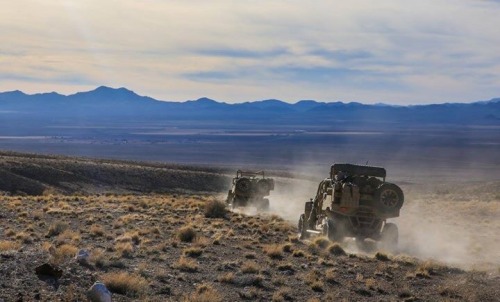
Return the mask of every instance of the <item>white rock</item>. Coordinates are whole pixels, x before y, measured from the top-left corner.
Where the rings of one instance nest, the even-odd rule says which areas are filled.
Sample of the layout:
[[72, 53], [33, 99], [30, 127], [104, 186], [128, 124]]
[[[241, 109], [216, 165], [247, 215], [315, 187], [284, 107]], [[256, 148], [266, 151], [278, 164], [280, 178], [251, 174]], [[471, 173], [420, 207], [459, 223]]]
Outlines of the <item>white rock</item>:
[[87, 296], [90, 302], [110, 302], [112, 301], [111, 297], [111, 293], [102, 282], [96, 281], [92, 286], [87, 293]]

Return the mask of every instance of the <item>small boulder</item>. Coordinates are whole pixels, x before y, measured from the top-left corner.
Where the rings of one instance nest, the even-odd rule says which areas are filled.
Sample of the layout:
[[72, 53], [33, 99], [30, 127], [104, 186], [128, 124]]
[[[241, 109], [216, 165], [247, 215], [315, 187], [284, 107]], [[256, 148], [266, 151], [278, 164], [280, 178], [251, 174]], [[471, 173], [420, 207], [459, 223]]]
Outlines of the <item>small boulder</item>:
[[87, 264], [90, 256], [90, 253], [85, 249], [80, 249], [76, 254], [75, 258], [77, 262], [83, 264]]
[[96, 281], [88, 291], [87, 294], [89, 301], [94, 302], [110, 302], [112, 301], [111, 297], [111, 293], [102, 282]]

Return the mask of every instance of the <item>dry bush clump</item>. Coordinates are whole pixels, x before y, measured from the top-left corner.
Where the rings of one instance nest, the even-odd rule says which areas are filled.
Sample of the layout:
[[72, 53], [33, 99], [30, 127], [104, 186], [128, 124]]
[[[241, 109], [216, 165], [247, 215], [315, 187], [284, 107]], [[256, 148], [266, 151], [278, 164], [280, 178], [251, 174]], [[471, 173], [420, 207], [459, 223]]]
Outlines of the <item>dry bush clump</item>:
[[63, 244], [54, 249], [51, 249], [52, 253], [52, 262], [58, 264], [62, 263], [66, 260], [75, 256], [78, 250], [79, 249], [75, 246], [70, 244]]
[[185, 242], [191, 242], [195, 239], [197, 234], [193, 227], [189, 226], [185, 226], [181, 228], [180, 228], [177, 233], [177, 237], [180, 241]]
[[241, 272], [245, 274], [254, 274], [259, 272], [260, 270], [260, 268], [256, 262], [250, 261], [245, 261], [241, 266]]
[[381, 252], [377, 252], [375, 255], [375, 257], [377, 260], [384, 261], [388, 261], [390, 260], [388, 256], [388, 255], [385, 254]]
[[235, 277], [234, 273], [233, 272], [229, 272], [224, 274], [223, 274], [218, 277], [217, 280], [222, 283], [226, 283], [230, 284], [234, 283]]
[[92, 237], [99, 237], [104, 235], [105, 231], [102, 225], [97, 224], [93, 224], [90, 229], [90, 233]]
[[269, 245], [265, 245], [263, 248], [264, 253], [268, 255], [270, 258], [275, 259], [282, 259], [283, 257], [283, 246], [279, 244], [271, 244]]
[[102, 281], [111, 292], [115, 293], [129, 296], [133, 297], [137, 297], [142, 295], [146, 293], [149, 286], [149, 282], [141, 276], [124, 272], [110, 272], [102, 276]]
[[69, 241], [74, 243], [78, 243], [81, 239], [81, 238], [80, 234], [76, 232], [69, 229], [66, 230], [57, 236], [57, 241], [62, 243], [65, 242]]
[[65, 222], [60, 221], [55, 223], [50, 226], [47, 234], [46, 237], [51, 237], [56, 236], [62, 233], [67, 229], [69, 228], [69, 225]]
[[4, 240], [0, 241], [0, 252], [15, 250], [19, 249], [21, 245], [17, 242], [8, 240]]
[[272, 300], [274, 302], [292, 301], [294, 300], [293, 296], [289, 287], [281, 287], [283, 288], [279, 288], [276, 292], [273, 293]]
[[210, 218], [225, 218], [227, 213], [226, 204], [223, 202], [219, 200], [210, 200], [205, 204], [204, 213], [205, 217]]
[[115, 245], [115, 249], [118, 254], [122, 257], [131, 257], [134, 251], [134, 247], [132, 243], [128, 241], [129, 242], [117, 242]]
[[219, 293], [219, 292], [210, 285], [206, 284], [202, 284], [197, 287], [195, 291], [189, 295], [183, 297], [183, 302], [215, 302], [224, 301]]
[[325, 249], [329, 246], [331, 242], [328, 238], [324, 237], [318, 237], [313, 240], [315, 241], [313, 241], [316, 246], [321, 249]]
[[190, 248], [186, 248], [183, 252], [184, 255], [191, 257], [200, 257], [203, 252], [203, 250], [201, 248], [197, 247], [188, 247]]
[[345, 250], [337, 243], [332, 243], [334, 244], [330, 244], [327, 249], [330, 254], [337, 256], [345, 256], [346, 254]]
[[191, 259], [181, 256], [176, 263], [173, 264], [173, 267], [182, 271], [187, 272], [196, 272], [198, 269], [199, 268], [197, 262]]

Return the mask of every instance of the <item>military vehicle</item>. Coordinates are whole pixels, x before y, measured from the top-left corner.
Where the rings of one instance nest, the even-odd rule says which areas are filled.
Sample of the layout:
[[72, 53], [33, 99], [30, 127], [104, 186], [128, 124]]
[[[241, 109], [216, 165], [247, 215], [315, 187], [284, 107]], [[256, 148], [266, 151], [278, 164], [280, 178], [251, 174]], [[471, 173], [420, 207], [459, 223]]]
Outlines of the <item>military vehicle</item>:
[[263, 197], [269, 196], [271, 190], [274, 190], [274, 180], [271, 178], [266, 178], [264, 171], [254, 172], [238, 170], [236, 176], [232, 181], [232, 187], [229, 191], [226, 201], [233, 209], [237, 207], [254, 206], [260, 210], [269, 210], [269, 199]]
[[320, 182], [316, 196], [309, 201], [305, 203], [305, 212], [300, 216], [298, 227], [301, 238], [306, 238], [313, 234], [323, 234], [331, 240], [340, 242], [346, 237], [355, 237], [357, 242], [361, 243], [368, 238], [382, 242], [386, 248], [393, 249], [397, 247], [398, 239], [398, 230], [397, 225], [386, 221], [390, 218], [398, 217], [404, 201], [403, 191], [396, 185], [385, 181], [387, 171], [383, 168], [350, 164], [333, 164], [331, 168], [329, 177]]

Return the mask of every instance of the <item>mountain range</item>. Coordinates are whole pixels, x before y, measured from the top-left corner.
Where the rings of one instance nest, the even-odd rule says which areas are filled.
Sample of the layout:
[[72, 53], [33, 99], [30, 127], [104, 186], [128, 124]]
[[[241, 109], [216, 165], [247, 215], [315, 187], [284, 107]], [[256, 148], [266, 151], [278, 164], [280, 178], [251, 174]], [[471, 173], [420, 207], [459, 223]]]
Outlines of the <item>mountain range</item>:
[[65, 96], [54, 92], [50, 93], [26, 94], [18, 90], [0, 93], [0, 120], [20, 122], [26, 121], [49, 121], [53, 123], [72, 121], [86, 122], [123, 121], [132, 120], [139, 123], [143, 121], [181, 121], [243, 123], [264, 122], [268, 125], [309, 125], [360, 124], [386, 125], [390, 124], [409, 125], [421, 124], [430, 125], [452, 124], [461, 125], [465, 124], [480, 125], [500, 125], [500, 98], [470, 103], [450, 103], [426, 105], [398, 106], [382, 104], [369, 105], [355, 102], [348, 103], [338, 102], [320, 102], [312, 100], [303, 100], [293, 104], [274, 99], [234, 104], [219, 102], [205, 97], [200, 99], [181, 102], [160, 101], [153, 98], [139, 95], [125, 88], [113, 88], [102, 86], [91, 91], [83, 92]]

